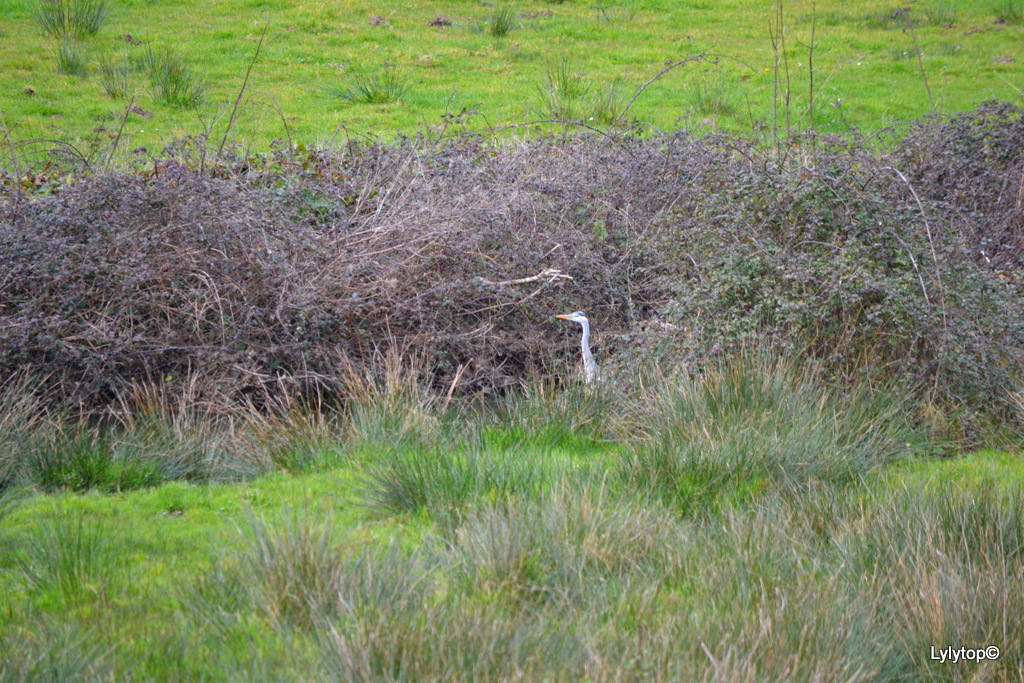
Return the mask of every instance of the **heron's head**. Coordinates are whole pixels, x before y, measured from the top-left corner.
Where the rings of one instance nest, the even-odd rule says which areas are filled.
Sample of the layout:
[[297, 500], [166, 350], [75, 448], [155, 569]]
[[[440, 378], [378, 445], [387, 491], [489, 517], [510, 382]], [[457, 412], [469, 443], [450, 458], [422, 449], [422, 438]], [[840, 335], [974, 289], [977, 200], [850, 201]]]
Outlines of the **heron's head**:
[[588, 320], [584, 313], [580, 311], [577, 311], [572, 313], [566, 314], [560, 314], [556, 315], [556, 318], [567, 320], [575, 322], [582, 324], [588, 322]]

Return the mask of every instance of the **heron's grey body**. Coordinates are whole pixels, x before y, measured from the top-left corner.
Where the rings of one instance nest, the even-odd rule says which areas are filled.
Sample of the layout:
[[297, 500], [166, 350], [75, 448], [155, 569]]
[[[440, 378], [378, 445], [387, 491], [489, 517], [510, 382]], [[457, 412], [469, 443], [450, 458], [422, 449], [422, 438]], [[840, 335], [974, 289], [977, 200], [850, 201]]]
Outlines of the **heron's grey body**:
[[598, 379], [599, 375], [598, 365], [594, 359], [590, 349], [590, 326], [589, 321], [585, 314], [581, 311], [577, 311], [569, 314], [560, 314], [555, 317], [579, 323], [582, 328], [582, 333], [581, 346], [585, 380], [588, 384]]

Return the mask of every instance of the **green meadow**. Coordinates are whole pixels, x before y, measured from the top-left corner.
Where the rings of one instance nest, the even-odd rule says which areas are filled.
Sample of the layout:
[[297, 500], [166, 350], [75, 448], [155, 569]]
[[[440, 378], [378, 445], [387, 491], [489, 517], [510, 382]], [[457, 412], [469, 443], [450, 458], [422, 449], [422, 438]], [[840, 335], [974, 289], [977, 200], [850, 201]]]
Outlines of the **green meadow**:
[[[1024, 540], [1024, 480], [1018, 455], [991, 451], [937, 461], [933, 441], [903, 418], [906, 405], [889, 393], [826, 390], [798, 366], [749, 357], [692, 380], [665, 380], [625, 394], [610, 387], [556, 389], [549, 381], [530, 384], [499, 408], [454, 406], [416, 389], [415, 379], [395, 365], [342, 411], [292, 410], [272, 419], [238, 415], [229, 423], [190, 424], [213, 444], [188, 476], [182, 476], [172, 446], [148, 451], [166, 483], [128, 491], [95, 462], [126, 457], [130, 444], [161, 443], [152, 432], [181, 430], [182, 413], [171, 404], [150, 405], [153, 422], [126, 425], [105, 444], [83, 445], [59, 426], [7, 403], [3, 422], [9, 447], [18, 424], [50, 438], [22, 450], [37, 465], [93, 477], [69, 480], [46, 496], [8, 488], [0, 508], [1, 680], [845, 680], [1014, 680], [1021, 670]], [[992, 646], [1001, 650], [996, 660], [939, 662], [932, 649]], [[241, 480], [220, 473], [262, 461], [262, 476]]]
[[[382, 5], [366, 2], [155, 2], [135, 0], [102, 3], [107, 11], [94, 34], [59, 39], [41, 29], [35, 0], [9, 0], [3, 10], [0, 86], [4, 119], [13, 139], [55, 138], [87, 149], [119, 134], [122, 147], [157, 146], [188, 135], [220, 135], [230, 126], [232, 137], [263, 148], [276, 137], [312, 145], [359, 135], [394, 136], [453, 124], [455, 116], [474, 129], [491, 129], [553, 119], [580, 121], [603, 130], [625, 110], [627, 102], [669, 63], [703, 53], [703, 59], [672, 70], [649, 85], [622, 118], [650, 130], [699, 129], [763, 135], [765, 130], [873, 131], [927, 114], [960, 112], [992, 99], [1010, 101], [1020, 97], [1024, 7], [1019, 0], [920, 0], [900, 14], [901, 5], [873, 0], [824, 3], [674, 2], [399, 2]], [[140, 109], [122, 121], [129, 105]]]

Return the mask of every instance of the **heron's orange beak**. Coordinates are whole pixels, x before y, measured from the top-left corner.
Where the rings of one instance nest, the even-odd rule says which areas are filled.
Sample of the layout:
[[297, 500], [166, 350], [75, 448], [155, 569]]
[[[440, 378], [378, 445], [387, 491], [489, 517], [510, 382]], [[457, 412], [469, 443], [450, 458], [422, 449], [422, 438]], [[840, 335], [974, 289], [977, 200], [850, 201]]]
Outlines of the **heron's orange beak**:
[[571, 319], [571, 315], [569, 314], [558, 314], [554, 317], [564, 319]]

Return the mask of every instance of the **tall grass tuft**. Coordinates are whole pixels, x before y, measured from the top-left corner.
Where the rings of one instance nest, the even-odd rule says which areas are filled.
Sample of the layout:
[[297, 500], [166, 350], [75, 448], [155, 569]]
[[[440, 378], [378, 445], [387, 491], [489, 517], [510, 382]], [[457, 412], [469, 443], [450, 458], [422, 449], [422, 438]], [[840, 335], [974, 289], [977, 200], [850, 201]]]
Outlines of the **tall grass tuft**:
[[348, 419], [348, 449], [355, 452], [376, 453], [382, 450], [399, 449], [409, 446], [428, 447], [437, 444], [445, 428], [440, 399], [431, 392], [423, 378], [420, 359], [404, 360], [398, 352], [390, 351], [377, 357], [361, 369], [347, 363], [338, 368], [343, 393], [347, 398], [345, 412]]
[[889, 495], [871, 497], [852, 514], [834, 541], [850, 584], [866, 582], [862, 590], [881, 612], [879, 622], [884, 624], [901, 655], [919, 680], [945, 676], [948, 669], [929, 657], [930, 647], [936, 642], [997, 644], [1003, 654], [999, 661], [961, 664], [965, 680], [973, 670], [977, 679], [1004, 680], [1015, 665], [1011, 654], [1024, 650], [1024, 626], [1015, 616], [1024, 610], [1024, 494], [1019, 484], [1007, 487], [990, 478], [966, 489], [948, 482], [920, 491], [899, 490]]
[[422, 605], [427, 571], [420, 557], [402, 551], [395, 545], [385, 548], [363, 546], [357, 550], [338, 541], [330, 520], [317, 518], [308, 510], [298, 510], [285, 515], [283, 522], [273, 527], [250, 513], [246, 545], [217, 562], [213, 570], [182, 591], [183, 601], [190, 613], [202, 622], [227, 630], [254, 614], [272, 624], [274, 629], [282, 633], [293, 628], [323, 632], [329, 627], [344, 629], [343, 623], [352, 624], [368, 618], [375, 621], [379, 613], [397, 629], [404, 627], [394, 619], [400, 615], [409, 617], [409, 607]]
[[[701, 522], [683, 559], [691, 612], [688, 620], [701, 638], [704, 658], [718, 680], [893, 680], [905, 664], [870, 589], [837, 573], [836, 559], [829, 554], [831, 525], [841, 528], [848, 508], [834, 490], [824, 489], [799, 500], [772, 494], [751, 507], [731, 508]], [[692, 679], [700, 669], [697, 657], [691, 656], [685, 665]]]
[[72, 602], [90, 596], [106, 596], [107, 592], [121, 576], [120, 556], [112, 547], [106, 527], [98, 520], [90, 518], [84, 511], [67, 512], [59, 509], [41, 522], [39, 532], [30, 543], [25, 543], [19, 558], [22, 573], [27, 583], [32, 589], [42, 591], [53, 590], [66, 602]]
[[1024, 0], [995, 0], [992, 6], [992, 11], [996, 16], [998, 20], [1008, 24], [1018, 25], [1024, 23]]
[[202, 75], [196, 72], [186, 59], [170, 48], [157, 52], [151, 45], [147, 45], [147, 51], [143, 60], [152, 85], [156, 91], [156, 99], [170, 105], [193, 110], [204, 102], [208, 85]]
[[733, 86], [722, 74], [713, 77], [701, 78], [692, 84], [688, 90], [688, 96], [691, 106], [697, 114], [704, 116], [726, 116], [734, 113], [736, 108], [733, 99]]
[[727, 361], [695, 378], [674, 380], [643, 401], [636, 419], [649, 436], [637, 442], [622, 472], [631, 483], [687, 512], [717, 501], [724, 495], [745, 497], [772, 484], [797, 490], [811, 482], [847, 483], [907, 452], [920, 440], [903, 419], [907, 409], [898, 395], [856, 387], [844, 392], [826, 386], [812, 369], [803, 368], [788, 360], [773, 360], [755, 353]]
[[933, 0], [926, 4], [922, 4], [920, 8], [926, 22], [930, 25], [950, 25], [956, 23], [958, 14], [957, 0]]
[[541, 116], [559, 120], [570, 120], [580, 117], [580, 107], [589, 91], [589, 85], [584, 74], [574, 66], [570, 56], [563, 53], [559, 59], [547, 65], [542, 82], [538, 86], [538, 94], [539, 102], [537, 107]]
[[540, 460], [534, 452], [511, 448], [499, 450], [473, 447], [457, 450], [443, 447], [429, 450], [411, 448], [387, 451], [367, 466], [367, 479], [363, 486], [366, 504], [372, 509], [391, 514], [426, 514], [448, 538], [454, 533], [472, 505], [487, 501], [505, 502], [514, 497], [535, 494], [553, 477], [554, 466]]
[[605, 125], [610, 125], [615, 122], [622, 108], [617, 83], [613, 82], [598, 89], [595, 93], [592, 99], [592, 110], [594, 119], [598, 122]]
[[129, 100], [132, 89], [131, 77], [134, 70], [131, 61], [127, 56], [119, 61], [112, 61], [104, 60], [100, 62], [100, 72], [99, 81], [107, 97], [116, 100]]
[[61, 431], [61, 438], [49, 449], [36, 449], [25, 464], [30, 480], [47, 490], [64, 490], [82, 491], [96, 489], [110, 492], [155, 486], [166, 479], [153, 462], [134, 456], [116, 452], [108, 430], [80, 426], [69, 433]]
[[503, 37], [509, 34], [519, 26], [518, 12], [513, 6], [499, 3], [493, 6], [488, 16], [488, 22], [487, 26], [489, 34], [495, 37]]
[[245, 438], [250, 453], [259, 457], [253, 458], [254, 465], [261, 468], [271, 466], [290, 472], [317, 471], [344, 463], [350, 455], [343, 445], [348, 435], [348, 426], [342, 416], [333, 411], [325, 411], [322, 407], [289, 405], [271, 415], [260, 415], [254, 412]]
[[502, 505], [484, 505], [473, 511], [448, 548], [448, 563], [457, 586], [472, 594], [500, 598], [517, 607], [527, 603], [539, 606], [545, 603], [571, 609], [600, 611], [622, 598], [624, 586], [642, 586], [641, 591], [656, 591], [659, 583], [679, 571], [681, 555], [674, 551], [683, 536], [674, 514], [662, 506], [618, 499], [601, 486], [594, 487], [565, 484], [532, 499], [516, 498]]
[[337, 91], [337, 96], [346, 102], [376, 105], [400, 102], [410, 89], [408, 81], [395, 65], [389, 63], [376, 70], [356, 70], [349, 77], [349, 83], [346, 87]]
[[0, 388], [0, 492], [13, 488], [20, 483], [26, 483], [25, 463], [35, 456], [37, 450], [48, 450], [58, 429], [45, 410], [43, 401], [35, 394], [32, 382], [26, 377], [16, 378]]
[[266, 419], [258, 415], [250, 405], [216, 406], [201, 396], [197, 379], [193, 376], [184, 382], [180, 391], [169, 391], [163, 384], [131, 385], [130, 392], [120, 397], [120, 407], [116, 415], [117, 423], [111, 430], [113, 456], [120, 461], [138, 463], [155, 471], [163, 480], [216, 481], [236, 481], [248, 479], [269, 469], [272, 465], [266, 445], [258, 436], [261, 432], [253, 427]]
[[336, 546], [329, 521], [314, 523], [309, 512], [289, 514], [279, 532], [273, 533], [263, 521], [250, 514], [249, 523], [249, 546], [240, 557], [240, 568], [243, 576], [259, 577], [253, 588], [255, 602], [273, 624], [286, 623], [306, 627], [330, 615], [340, 608], [338, 593], [343, 576], [344, 559]]
[[57, 45], [54, 52], [57, 64], [57, 71], [63, 74], [81, 77], [88, 75], [88, 58], [78, 42], [72, 38], [62, 38]]
[[588, 453], [611, 444], [616, 436], [616, 428], [622, 412], [614, 388], [604, 383], [583, 387], [561, 388], [550, 378], [533, 377], [527, 381], [520, 391], [511, 392], [487, 418], [478, 422], [476, 438], [484, 447], [503, 448], [509, 446], [523, 446], [544, 451], [560, 451], [572, 454]]
[[85, 683], [98, 683], [111, 680], [113, 675], [106, 661], [106, 653], [93, 634], [71, 624], [55, 624], [48, 616], [36, 621], [31, 628], [11, 629], [0, 633], [0, 681], [6, 682], [41, 681], [81, 681]]
[[34, 16], [37, 23], [47, 35], [57, 39], [73, 38], [79, 39], [96, 34], [109, 19], [110, 9], [106, 0], [36, 0]]

